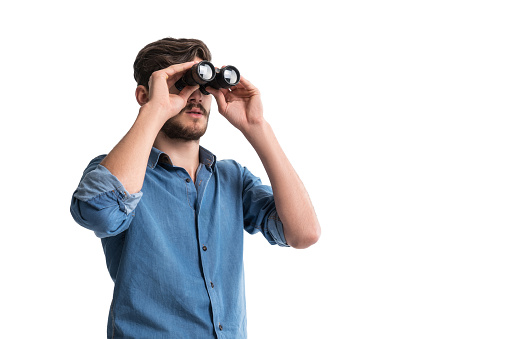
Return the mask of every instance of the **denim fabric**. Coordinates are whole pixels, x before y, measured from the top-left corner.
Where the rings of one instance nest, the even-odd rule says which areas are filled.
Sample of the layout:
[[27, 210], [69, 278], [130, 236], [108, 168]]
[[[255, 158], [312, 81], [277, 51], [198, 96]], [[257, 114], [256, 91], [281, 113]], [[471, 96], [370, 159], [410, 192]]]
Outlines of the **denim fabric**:
[[243, 262], [243, 231], [253, 234], [260, 231], [270, 244], [287, 246], [283, 231], [283, 226], [277, 214], [271, 188], [261, 184], [261, 180], [233, 160], [215, 161], [215, 155], [200, 147], [200, 163], [194, 184], [185, 169], [172, 166], [168, 156], [153, 147], [148, 163], [146, 175], [141, 193], [129, 194], [117, 178], [99, 164], [105, 156], [97, 157], [89, 164], [72, 199], [71, 212], [77, 223], [93, 231], [101, 239], [108, 270], [115, 284], [108, 322], [107, 338], [247, 338]]

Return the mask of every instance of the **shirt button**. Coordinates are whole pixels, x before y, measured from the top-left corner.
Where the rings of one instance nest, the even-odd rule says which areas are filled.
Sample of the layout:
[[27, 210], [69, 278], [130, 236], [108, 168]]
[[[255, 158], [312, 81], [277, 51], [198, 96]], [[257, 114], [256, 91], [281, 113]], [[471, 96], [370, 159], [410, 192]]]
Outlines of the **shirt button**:
[[221, 330], [222, 332], [223, 328], [221, 324], [220, 323], [219, 326], [219, 330]]
[[214, 285], [212, 281], [211, 283], [211, 287], [214, 288]]
[[188, 183], [191, 181], [188, 177], [186, 180], [187, 184]]
[[205, 245], [202, 247], [203, 251], [207, 251], [207, 247]]

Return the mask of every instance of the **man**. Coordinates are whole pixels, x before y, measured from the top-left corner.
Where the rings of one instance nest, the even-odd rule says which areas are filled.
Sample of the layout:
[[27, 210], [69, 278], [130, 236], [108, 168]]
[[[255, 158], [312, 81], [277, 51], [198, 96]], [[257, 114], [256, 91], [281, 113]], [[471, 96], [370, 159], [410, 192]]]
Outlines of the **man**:
[[108, 155], [98, 157], [89, 164], [72, 199], [71, 213], [79, 224], [94, 231], [101, 238], [109, 272], [115, 284], [108, 322], [108, 338], [243, 338], [247, 337], [242, 253], [243, 249], [243, 229], [252, 234], [260, 231], [271, 244], [305, 248], [316, 242], [320, 234], [320, 227], [307, 192], [282, 150], [270, 126], [264, 118], [259, 90], [242, 76], [239, 84], [229, 89], [205, 88], [214, 96], [220, 113], [235, 127], [241, 131], [257, 152], [267, 172], [273, 188], [261, 184], [260, 180], [233, 160], [217, 161], [213, 154], [199, 145], [199, 140], [206, 130], [213, 96], [203, 94], [197, 86], [188, 86], [179, 91], [174, 85], [196, 62], [212, 59], [207, 46], [199, 40], [166, 38], [147, 45], [139, 53], [134, 64], [134, 72], [137, 83], [136, 98], [141, 107], [137, 118], [130, 130]]

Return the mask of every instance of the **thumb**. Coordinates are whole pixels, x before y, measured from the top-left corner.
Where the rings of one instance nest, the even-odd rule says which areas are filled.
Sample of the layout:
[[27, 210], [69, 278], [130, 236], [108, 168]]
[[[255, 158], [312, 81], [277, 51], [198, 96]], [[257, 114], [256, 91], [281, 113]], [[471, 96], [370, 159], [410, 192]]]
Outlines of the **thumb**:
[[198, 90], [199, 86], [197, 85], [193, 86], [187, 86], [182, 89], [178, 95], [181, 97], [187, 102], [187, 101], [192, 94], [193, 93], [197, 90]]
[[222, 115], [226, 110], [227, 104], [226, 99], [224, 94], [221, 90], [215, 89], [211, 87], [206, 87], [206, 90], [213, 95], [216, 100], [217, 106], [218, 106], [218, 110]]

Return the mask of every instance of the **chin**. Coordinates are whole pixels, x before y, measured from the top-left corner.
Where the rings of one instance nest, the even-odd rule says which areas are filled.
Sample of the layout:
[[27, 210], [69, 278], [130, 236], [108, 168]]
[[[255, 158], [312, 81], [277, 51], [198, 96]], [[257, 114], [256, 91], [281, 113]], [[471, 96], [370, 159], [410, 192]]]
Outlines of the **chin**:
[[174, 121], [174, 117], [167, 121], [161, 130], [168, 138], [175, 139], [185, 140], [190, 141], [195, 141], [200, 139], [206, 132], [208, 123], [203, 126], [198, 126], [203, 124], [198, 122], [194, 122], [190, 124], [187, 124], [176, 119]]

